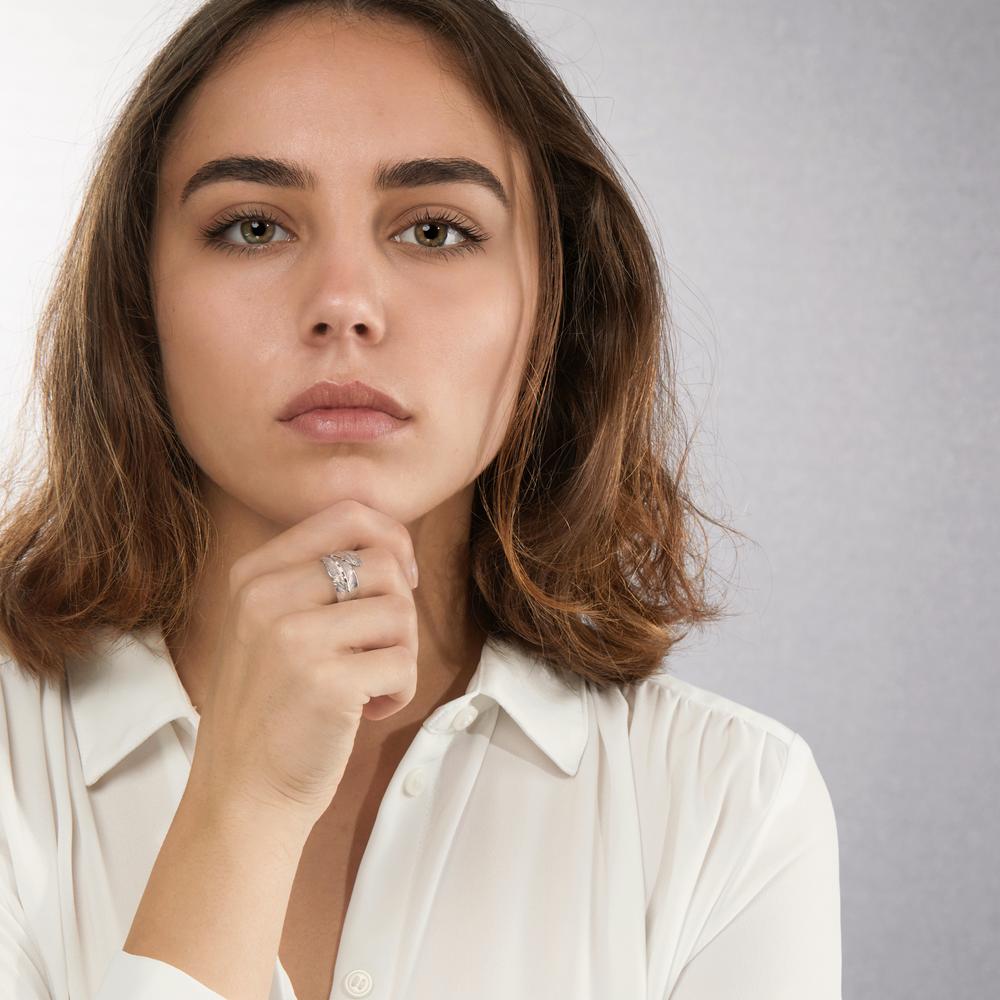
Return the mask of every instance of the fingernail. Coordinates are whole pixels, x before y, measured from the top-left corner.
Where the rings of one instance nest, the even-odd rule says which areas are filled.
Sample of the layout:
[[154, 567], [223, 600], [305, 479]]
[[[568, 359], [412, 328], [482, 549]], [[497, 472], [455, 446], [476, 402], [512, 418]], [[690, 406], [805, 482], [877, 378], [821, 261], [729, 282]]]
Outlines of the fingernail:
[[418, 570], [417, 565], [415, 560], [412, 560], [410, 566], [410, 575], [412, 584], [415, 588], [418, 584]]

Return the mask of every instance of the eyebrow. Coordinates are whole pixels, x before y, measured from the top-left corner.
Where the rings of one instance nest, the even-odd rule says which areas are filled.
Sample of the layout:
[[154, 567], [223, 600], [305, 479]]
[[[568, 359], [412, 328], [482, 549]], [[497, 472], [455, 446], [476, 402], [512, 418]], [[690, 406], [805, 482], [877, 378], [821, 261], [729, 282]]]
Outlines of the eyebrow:
[[[391, 162], [380, 162], [376, 167], [373, 178], [374, 189], [378, 191], [445, 183], [462, 182], [477, 184], [488, 190], [509, 210], [510, 202], [504, 186], [496, 175], [482, 163], [465, 157], [423, 158]], [[199, 167], [186, 183], [180, 195], [179, 204], [183, 205], [195, 191], [210, 184], [227, 181], [244, 181], [311, 192], [320, 186], [316, 174], [301, 163], [284, 159], [244, 155], [235, 155], [211, 160]]]

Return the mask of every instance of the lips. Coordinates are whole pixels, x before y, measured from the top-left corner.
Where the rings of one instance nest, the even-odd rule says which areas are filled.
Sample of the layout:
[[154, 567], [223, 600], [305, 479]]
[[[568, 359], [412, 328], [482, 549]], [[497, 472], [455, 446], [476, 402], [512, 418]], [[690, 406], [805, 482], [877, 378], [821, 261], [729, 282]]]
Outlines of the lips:
[[328, 380], [321, 380], [297, 395], [288, 402], [277, 418], [283, 421], [290, 420], [302, 413], [315, 409], [362, 408], [380, 410], [402, 420], [409, 419], [410, 415], [398, 401], [388, 394], [360, 381], [354, 381], [341, 385]]

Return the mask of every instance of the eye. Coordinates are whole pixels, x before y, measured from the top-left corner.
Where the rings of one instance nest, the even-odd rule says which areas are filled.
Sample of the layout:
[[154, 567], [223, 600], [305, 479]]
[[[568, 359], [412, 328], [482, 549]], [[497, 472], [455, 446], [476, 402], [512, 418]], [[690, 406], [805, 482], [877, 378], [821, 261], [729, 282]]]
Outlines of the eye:
[[[473, 224], [455, 217], [446, 212], [441, 212], [433, 215], [425, 214], [409, 221], [399, 235], [412, 232], [416, 232], [416, 239], [412, 245], [427, 247], [438, 255], [482, 249], [481, 244], [490, 237]], [[463, 241], [449, 245], [446, 241], [454, 232], [465, 236]], [[399, 242], [409, 242], [404, 239]]]
[[[222, 216], [207, 228], [202, 230], [202, 236], [206, 243], [221, 250], [244, 254], [265, 252], [273, 240], [273, 231], [276, 227], [287, 233], [274, 217], [265, 210], [243, 209]], [[238, 236], [247, 240], [245, 244], [233, 243], [222, 237], [228, 230], [235, 227], [239, 223]], [[290, 240], [280, 240], [277, 242], [290, 242]]]

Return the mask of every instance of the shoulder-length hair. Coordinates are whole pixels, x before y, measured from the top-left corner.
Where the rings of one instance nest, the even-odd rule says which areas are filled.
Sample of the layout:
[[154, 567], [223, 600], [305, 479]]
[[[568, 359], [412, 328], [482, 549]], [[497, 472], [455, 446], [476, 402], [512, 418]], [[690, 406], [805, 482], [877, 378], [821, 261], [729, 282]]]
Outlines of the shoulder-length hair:
[[[278, 14], [315, 13], [402, 19], [450, 45], [456, 68], [510, 141], [525, 152], [537, 206], [540, 258], [539, 308], [518, 401], [500, 452], [477, 479], [470, 532], [470, 609], [481, 627], [602, 688], [633, 684], [652, 674], [688, 629], [729, 615], [707, 592], [707, 522], [742, 535], [698, 509], [684, 485], [691, 439], [685, 438], [673, 367], [673, 331], [656, 250], [601, 138], [559, 76], [517, 21], [486, 0], [209, 0], [175, 31], [149, 65], [107, 133], [39, 320], [31, 387], [40, 392], [45, 462], [0, 521], [0, 640], [23, 671], [46, 682], [62, 682], [66, 653], [84, 654], [97, 630], [160, 627], [168, 640], [181, 633], [194, 607], [196, 584], [217, 535], [199, 491], [195, 464], [178, 438], [166, 403], [148, 273], [150, 223], [162, 153], [179, 109], [209, 71], [243, 52]], [[4, 477], [10, 495], [15, 472]]]

